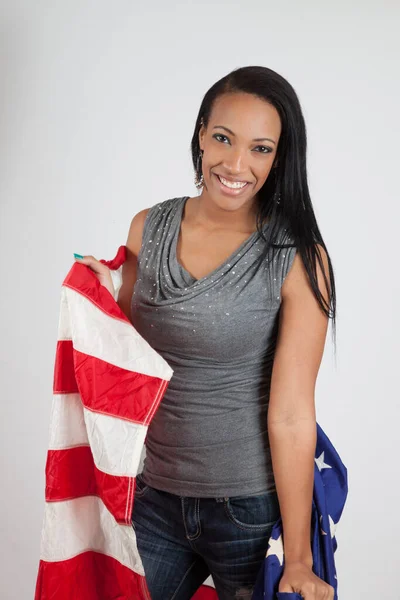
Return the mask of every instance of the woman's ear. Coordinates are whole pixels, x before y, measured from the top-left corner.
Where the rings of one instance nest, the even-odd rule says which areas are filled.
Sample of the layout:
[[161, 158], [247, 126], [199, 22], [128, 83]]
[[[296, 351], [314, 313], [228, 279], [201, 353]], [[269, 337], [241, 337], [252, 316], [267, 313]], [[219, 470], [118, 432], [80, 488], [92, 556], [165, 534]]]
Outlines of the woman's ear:
[[199, 145], [201, 149], [202, 147], [203, 142], [205, 135], [205, 129], [204, 125], [202, 125], [199, 131]]

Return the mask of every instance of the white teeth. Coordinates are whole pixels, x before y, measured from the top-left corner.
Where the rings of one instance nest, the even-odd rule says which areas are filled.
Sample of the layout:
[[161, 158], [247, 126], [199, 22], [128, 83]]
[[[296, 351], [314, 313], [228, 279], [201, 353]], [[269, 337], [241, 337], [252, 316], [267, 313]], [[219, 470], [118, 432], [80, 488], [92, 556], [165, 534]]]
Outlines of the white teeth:
[[225, 185], [230, 188], [236, 189], [237, 188], [242, 188], [248, 183], [246, 182], [232, 182], [227, 180], [220, 176], [218, 176], [221, 182]]

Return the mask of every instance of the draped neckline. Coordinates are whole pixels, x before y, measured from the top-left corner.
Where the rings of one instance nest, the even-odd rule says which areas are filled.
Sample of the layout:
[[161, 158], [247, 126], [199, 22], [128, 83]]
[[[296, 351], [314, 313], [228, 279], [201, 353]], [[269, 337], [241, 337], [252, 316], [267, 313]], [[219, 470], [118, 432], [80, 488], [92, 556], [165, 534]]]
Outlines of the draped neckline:
[[177, 246], [179, 235], [181, 231], [181, 227], [184, 209], [186, 202], [191, 196], [184, 196], [181, 200], [180, 204], [177, 208], [175, 215], [176, 221], [175, 231], [171, 246], [171, 258], [176, 267], [188, 278], [195, 284], [201, 283], [204, 280], [215, 277], [236, 259], [239, 254], [246, 251], [248, 246], [259, 236], [259, 232], [256, 230], [251, 234], [241, 243], [239, 247], [234, 250], [220, 265], [206, 275], [198, 279], [193, 276], [178, 260], [177, 255]]

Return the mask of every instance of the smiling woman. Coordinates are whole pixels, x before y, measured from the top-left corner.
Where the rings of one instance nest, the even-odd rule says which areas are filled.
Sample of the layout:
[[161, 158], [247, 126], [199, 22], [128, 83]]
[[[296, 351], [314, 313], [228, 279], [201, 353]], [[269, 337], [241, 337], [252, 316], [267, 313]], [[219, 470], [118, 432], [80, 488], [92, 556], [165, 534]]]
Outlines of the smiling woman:
[[[324, 347], [329, 317], [336, 323], [335, 283], [331, 261], [317, 224], [307, 184], [306, 165], [306, 129], [299, 101], [291, 85], [280, 75], [261, 66], [239, 68], [214, 84], [204, 96], [197, 116], [191, 146], [198, 195], [164, 199], [133, 217], [127, 240], [127, 255], [118, 302], [138, 333], [169, 363], [174, 373], [147, 431], [145, 460], [137, 485], [132, 522], [151, 600], [190, 600], [207, 577], [211, 575], [219, 600], [250, 599], [268, 549], [269, 539], [274, 523], [281, 517], [283, 526], [285, 569], [275, 592], [299, 592], [305, 600], [334, 599], [336, 582], [323, 580], [314, 572], [311, 545], [311, 515], [317, 430], [315, 415], [314, 389]], [[89, 262], [104, 284], [111, 285], [105, 266]]]
[[[247, 93], [237, 93], [223, 94], [215, 100], [211, 117], [212, 121], [208, 125], [207, 130], [204, 126], [204, 117], [201, 122], [200, 139], [200, 150], [202, 154], [202, 183], [205, 188], [213, 184], [217, 177], [219, 193], [229, 196], [239, 196], [243, 198], [251, 194], [254, 202], [257, 193], [262, 187], [267, 179], [276, 158], [276, 153], [281, 130], [281, 122], [278, 112], [275, 107], [258, 98]], [[219, 124], [222, 120], [227, 124], [235, 124], [235, 130], [228, 126]], [[257, 132], [265, 132], [264, 137], [251, 137], [257, 136]], [[259, 144], [264, 141], [264, 145]]]

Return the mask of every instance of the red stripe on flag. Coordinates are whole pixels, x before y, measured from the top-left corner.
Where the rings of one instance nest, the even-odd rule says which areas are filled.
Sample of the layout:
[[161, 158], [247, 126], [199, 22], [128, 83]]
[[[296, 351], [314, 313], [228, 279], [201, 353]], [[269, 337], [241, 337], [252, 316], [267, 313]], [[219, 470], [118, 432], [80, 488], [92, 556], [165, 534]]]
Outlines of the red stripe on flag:
[[109, 291], [101, 284], [92, 270], [84, 264], [75, 262], [63, 282], [63, 286], [69, 287], [83, 296], [87, 298], [103, 312], [112, 317], [125, 322], [132, 326], [132, 324], [120, 308]]
[[210, 586], [204, 585], [202, 585], [195, 593], [192, 597], [191, 600], [218, 600], [218, 596], [215, 589]]
[[35, 593], [35, 600], [147, 600], [148, 596], [143, 595], [144, 577], [134, 572], [111, 557], [97, 552], [88, 551], [66, 561], [52, 562], [40, 561]]
[[[150, 596], [144, 577], [132, 571], [111, 557], [94, 551], [88, 551], [65, 561], [52, 562], [40, 561], [35, 593], [35, 600], [149, 600]], [[218, 600], [216, 590], [203, 584], [190, 600]], [[57, 586], [53, 585], [56, 580]]]
[[94, 464], [90, 446], [80, 446], [61, 450], [49, 450], [47, 455], [46, 470], [46, 501], [61, 501], [91, 495], [95, 495], [100, 497], [109, 511], [119, 523], [131, 524], [132, 503], [135, 484], [134, 478], [110, 475], [99, 470]]
[[73, 348], [71, 340], [59, 340], [57, 343], [54, 372], [53, 389], [53, 393], [76, 393], [78, 390], [75, 375], [73, 357]]
[[100, 261], [101, 263], [106, 265], [109, 269], [113, 270], [117, 270], [126, 260], [127, 256], [127, 247], [124, 245], [122, 245], [118, 248], [116, 256], [112, 259], [107, 261], [108, 260], [101, 259]]
[[[53, 389], [53, 393], [74, 393], [79, 392], [84, 406], [91, 410], [143, 424], [148, 424], [159, 404], [169, 382], [154, 376], [147, 375], [126, 370], [95, 357], [85, 354], [73, 349], [72, 340], [65, 340], [57, 342]], [[96, 380], [96, 387], [92, 382]]]
[[152, 376], [126, 370], [90, 355], [74, 350], [75, 366], [75, 374], [83, 404], [88, 409], [143, 424], [147, 424], [161, 400], [168, 381]]

